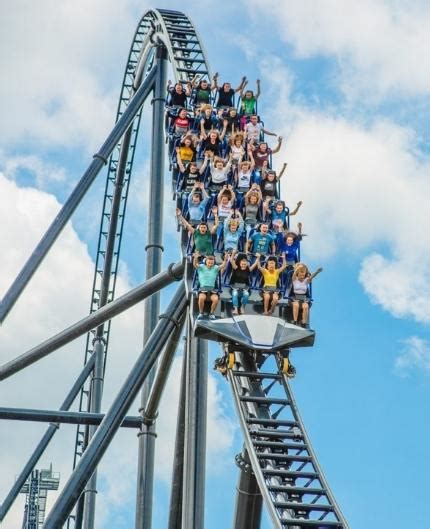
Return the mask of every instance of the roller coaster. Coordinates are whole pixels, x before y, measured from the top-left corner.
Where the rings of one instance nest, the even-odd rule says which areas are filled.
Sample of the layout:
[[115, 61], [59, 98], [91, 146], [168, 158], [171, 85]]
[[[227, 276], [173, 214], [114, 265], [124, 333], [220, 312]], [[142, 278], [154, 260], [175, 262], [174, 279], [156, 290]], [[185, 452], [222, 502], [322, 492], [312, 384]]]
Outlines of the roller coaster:
[[[181, 215], [187, 216], [187, 202], [180, 199], [181, 174], [175, 154], [177, 139], [171, 126], [175, 111], [166, 107], [167, 66], [170, 61], [175, 83], [185, 89], [197, 80], [212, 78], [202, 42], [190, 19], [181, 12], [153, 8], [144, 14], [135, 33], [126, 65], [115, 125], [68, 199], [5, 295], [0, 306], [0, 318], [3, 322], [102, 168], [108, 166], [89, 315], [0, 367], [0, 380], [6, 379], [80, 336], [87, 335], [83, 369], [58, 410], [32, 410], [17, 408], [0, 408], [0, 419], [44, 421], [51, 423], [0, 507], [0, 521], [4, 519], [61, 423], [77, 424], [72, 471], [43, 524], [46, 529], [94, 527], [97, 486], [97, 466], [120, 427], [137, 428], [139, 435], [135, 527], [149, 529], [152, 524], [152, 512], [156, 418], [160, 400], [179, 341], [184, 332], [186, 345], [183, 364], [168, 525], [169, 529], [202, 529], [204, 525], [204, 492], [206, 437], [207, 340], [219, 342], [222, 353], [218, 368], [228, 381], [243, 436], [243, 451], [235, 458], [240, 471], [233, 525], [234, 529], [256, 529], [260, 527], [263, 501], [274, 528], [348, 529], [348, 525], [325, 478], [309, 439], [290, 386], [291, 368], [289, 357], [292, 348], [313, 345], [315, 331], [291, 321], [291, 270], [280, 277], [279, 302], [271, 315], [264, 314], [256, 272], [252, 277], [249, 301], [243, 314], [232, 306], [229, 263], [215, 286], [218, 303], [212, 319], [201, 317], [198, 301], [198, 256], [193, 258], [193, 239], [178, 222], [182, 253], [180, 261], [161, 272], [163, 248], [163, 207], [165, 147], [168, 143], [170, 181]], [[146, 281], [126, 294], [114, 297], [124, 222], [143, 104], [149, 97], [152, 105], [152, 128], [148, 228], [146, 252]], [[142, 300], [145, 304], [144, 348], [107, 412], [102, 414], [103, 381], [108, 364], [108, 349], [111, 319]], [[180, 283], [165, 313], [160, 315], [159, 290], [176, 281]], [[204, 217], [212, 226], [211, 213], [219, 188], [209, 186]], [[140, 416], [126, 416], [139, 391], [141, 395]], [[186, 108], [189, 119], [197, 118], [192, 102]], [[69, 411], [76, 400], [79, 411]]]

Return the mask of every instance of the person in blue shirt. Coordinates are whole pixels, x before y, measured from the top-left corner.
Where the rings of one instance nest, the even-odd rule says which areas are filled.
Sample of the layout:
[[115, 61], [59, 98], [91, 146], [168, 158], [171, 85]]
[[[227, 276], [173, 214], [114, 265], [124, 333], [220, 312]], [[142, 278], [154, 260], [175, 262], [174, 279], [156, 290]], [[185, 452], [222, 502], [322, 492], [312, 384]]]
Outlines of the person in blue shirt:
[[276, 236], [269, 231], [269, 226], [267, 222], [260, 224], [260, 230], [253, 233], [247, 241], [246, 246], [246, 252], [257, 253], [264, 255], [271, 253], [271, 254], [275, 254], [275, 244]]
[[203, 219], [207, 203], [208, 203], [209, 197], [204, 187], [204, 182], [195, 182], [195, 183], [188, 197], [188, 203], [189, 221], [191, 225], [197, 224]]
[[199, 314], [197, 319], [202, 319], [204, 316], [204, 306], [206, 301], [210, 301], [211, 305], [210, 308], [209, 319], [216, 319], [215, 312], [219, 299], [219, 295], [216, 289], [216, 281], [219, 273], [223, 271], [227, 263], [228, 254], [224, 254], [224, 259], [221, 265], [215, 265], [215, 258], [213, 255], [209, 255], [204, 259], [203, 263], [199, 263], [200, 252], [195, 252], [193, 258], [193, 267], [197, 270], [199, 286], [198, 289], [198, 302]]
[[298, 234], [288, 231], [283, 234], [279, 234], [281, 237], [278, 246], [278, 253], [285, 253], [287, 264], [289, 267], [293, 267], [299, 260], [298, 255], [298, 251], [300, 247], [300, 242], [302, 238], [301, 232], [302, 224], [298, 222]]
[[223, 232], [224, 244], [224, 251], [237, 250], [240, 238], [244, 230], [244, 222], [242, 216], [238, 210], [233, 210], [231, 214], [224, 220], [224, 228]]
[[275, 233], [279, 233], [288, 227], [288, 220], [290, 216], [296, 215], [302, 205], [302, 201], [298, 202], [295, 209], [291, 213], [285, 205], [285, 201], [279, 200], [275, 201], [271, 206], [271, 201], [270, 197], [264, 201], [263, 206], [264, 213], [266, 217], [266, 220], [271, 222], [272, 229]]

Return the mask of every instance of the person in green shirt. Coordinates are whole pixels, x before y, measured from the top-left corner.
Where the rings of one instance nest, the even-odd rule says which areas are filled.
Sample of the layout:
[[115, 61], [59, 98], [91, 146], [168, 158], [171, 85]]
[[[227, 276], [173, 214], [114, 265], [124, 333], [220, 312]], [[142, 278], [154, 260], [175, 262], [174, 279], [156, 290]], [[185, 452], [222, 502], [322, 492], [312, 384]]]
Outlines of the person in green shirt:
[[214, 252], [212, 236], [216, 231], [219, 225], [219, 221], [216, 206], [212, 210], [214, 217], [214, 224], [210, 229], [206, 222], [200, 222], [195, 229], [182, 215], [182, 211], [178, 208], [176, 210], [177, 216], [179, 221], [182, 225], [194, 239], [195, 250], [204, 255], [212, 255]]
[[256, 94], [251, 90], [245, 90], [248, 81], [245, 82], [240, 92], [241, 103], [240, 106], [241, 122], [241, 126], [242, 130], [244, 130], [247, 120], [250, 116], [256, 114], [257, 110], [257, 100], [261, 93], [260, 85], [260, 81], [258, 78], [256, 83], [257, 87]]

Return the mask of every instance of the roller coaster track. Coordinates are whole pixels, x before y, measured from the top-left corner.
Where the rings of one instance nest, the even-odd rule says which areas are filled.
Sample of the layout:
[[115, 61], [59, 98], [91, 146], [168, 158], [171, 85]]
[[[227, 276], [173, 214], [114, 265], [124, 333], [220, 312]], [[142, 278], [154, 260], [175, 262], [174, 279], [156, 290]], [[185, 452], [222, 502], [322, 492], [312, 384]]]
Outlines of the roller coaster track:
[[286, 527], [290, 528], [347, 529], [348, 526], [334, 498], [313, 450], [286, 376], [282, 374], [280, 365], [270, 371], [259, 371], [252, 354], [237, 352], [235, 367], [227, 372], [249, 459], [274, 527], [281, 529]]
[[[238, 458], [242, 471], [252, 472], [274, 527], [294, 529], [308, 528], [325, 529], [349, 529], [324, 476], [311, 445], [288, 382], [279, 365], [270, 371], [260, 371], [262, 365], [255, 351], [235, 351], [235, 364], [227, 373], [243, 435], [249, 464]], [[116, 119], [117, 124], [125, 114], [138, 90], [157, 68], [157, 50], [163, 49], [170, 61], [175, 82], [187, 83], [197, 76], [210, 78], [210, 72], [201, 40], [187, 15], [175, 11], [156, 9], [146, 12], [139, 23], [133, 39], [125, 71]], [[108, 165], [90, 306], [90, 317], [114, 301], [124, 221], [142, 111], [140, 105], [121, 140], [113, 150], [108, 161], [99, 153], [95, 155]], [[95, 362], [94, 357], [101, 354], [103, 375], [106, 368], [110, 328], [110, 320], [105, 320], [87, 334], [84, 363], [87, 374]], [[101, 388], [97, 388], [97, 374], [93, 374], [93, 380], [82, 385], [79, 398], [79, 413], [83, 415], [87, 412], [99, 413], [97, 402], [101, 400]], [[86, 422], [78, 425], [76, 434], [73, 467], [77, 471], [93, 433]], [[51, 529], [59, 527], [57, 519], [64, 522], [64, 512], [70, 513], [71, 498], [76, 490], [67, 497], [67, 486], [57, 506], [58, 516], [48, 516], [46, 528]], [[179, 293], [176, 304], [163, 324], [166, 328], [175, 324], [179, 333], [183, 322], [183, 294]], [[243, 522], [234, 529], [247, 529], [258, 526], [246, 513], [242, 513]], [[82, 527], [82, 520], [76, 515], [69, 515], [68, 526]], [[192, 524], [179, 522], [168, 527], [187, 529], [201, 529]], [[191, 270], [187, 265], [186, 280], [190, 292]], [[92, 461], [91, 474], [97, 462]], [[193, 341], [189, 331], [188, 340]], [[71, 478], [68, 487], [73, 487]], [[192, 329], [190, 320], [187, 326]]]

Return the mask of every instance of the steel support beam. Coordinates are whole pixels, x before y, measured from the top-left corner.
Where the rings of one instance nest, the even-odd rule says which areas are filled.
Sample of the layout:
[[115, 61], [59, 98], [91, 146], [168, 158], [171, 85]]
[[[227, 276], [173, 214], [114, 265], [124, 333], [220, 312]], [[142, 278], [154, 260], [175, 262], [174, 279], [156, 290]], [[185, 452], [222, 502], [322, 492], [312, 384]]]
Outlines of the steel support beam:
[[173, 330], [180, 324], [180, 320], [185, 310], [187, 303], [184, 284], [182, 283], [173, 298], [166, 313], [162, 317], [154, 330], [111, 406], [75, 469], [69, 478], [45, 522], [44, 529], [57, 529], [63, 525], [89, 479], [103, 456], [121, 424], [127, 412], [137, 395], [144, 381]]
[[[98, 426], [102, 421], [105, 415], [101, 413], [79, 412], [48, 410], [14, 408], [0, 407], [0, 419], [7, 420], [12, 420], [28, 422], [49, 422], [59, 424], [80, 424]], [[142, 416], [126, 416], [121, 424], [122, 427], [131, 428], [140, 428], [142, 424]]]
[[[164, 122], [167, 61], [167, 49], [162, 45], [157, 45], [155, 63], [157, 75], [155, 81], [152, 122], [151, 164], [149, 199], [146, 269], [146, 275], [147, 279], [158, 273], [161, 267], [163, 247], [163, 213], [164, 191]], [[139, 436], [137, 479], [135, 529], [151, 529], [152, 523], [153, 485], [155, 446], [155, 424], [151, 424], [149, 435]], [[145, 301], [143, 341], [145, 343], [155, 326], [159, 312], [160, 299], [158, 293]], [[144, 409], [149, 395], [155, 372], [151, 372], [144, 385], [141, 397], [141, 408]]]
[[157, 72], [153, 69], [139, 88], [122, 115], [99, 150], [94, 156], [92, 161], [75, 188], [34, 250], [32, 254], [13, 282], [0, 303], [0, 324], [4, 320], [55, 241], [69, 220], [101, 169], [107, 162], [108, 158], [128, 128], [152, 89]]
[[0, 367], [0, 381], [7, 378], [35, 362], [46, 356], [60, 347], [70, 342], [89, 331], [99, 324], [114, 317], [157, 291], [182, 277], [184, 268], [182, 262], [169, 266], [168, 270], [159, 274], [115, 300], [76, 323], [63, 331], [43, 342], [37, 346]]
[[[3, 520], [19, 493], [35, 466], [59, 427], [58, 423], [50, 425], [22, 470], [0, 508], [0, 522]], [[95, 359], [91, 358], [84, 367], [82, 371], [67, 395], [63, 403], [60, 408], [60, 411], [65, 411], [70, 408], [79, 392], [93, 368]]]
[[181, 379], [180, 393], [178, 407], [178, 414], [175, 441], [175, 448], [173, 466], [171, 492], [169, 514], [168, 529], [182, 529], [182, 509], [183, 487], [184, 453], [185, 436], [186, 384], [187, 360], [186, 350], [184, 352]]
[[241, 458], [241, 468], [236, 493], [236, 500], [233, 529], [259, 529], [261, 524], [262, 504], [262, 496], [256, 479], [252, 469], [247, 450], [244, 448]]
[[194, 338], [191, 320], [188, 314], [187, 345], [186, 408], [184, 472], [182, 515], [182, 529], [204, 529], [205, 479], [206, 455], [206, 429], [207, 407], [207, 341]]
[[[100, 413], [103, 393], [104, 373], [105, 342], [103, 338], [103, 325], [98, 326], [93, 353], [96, 358], [91, 382], [90, 395], [90, 412]], [[97, 490], [97, 469], [95, 469], [84, 491], [84, 496], [85, 500], [84, 505], [83, 527], [86, 529], [93, 529], [95, 518], [95, 506]], [[92, 425], [88, 427], [88, 441], [90, 442], [96, 431], [97, 425]]]
[[171, 367], [183, 330], [185, 318], [181, 326], [176, 329], [169, 339], [162, 357], [159, 363], [155, 377], [145, 409], [139, 410], [143, 412], [143, 421], [147, 424], [154, 421], [156, 419], [161, 398], [170, 372]]

